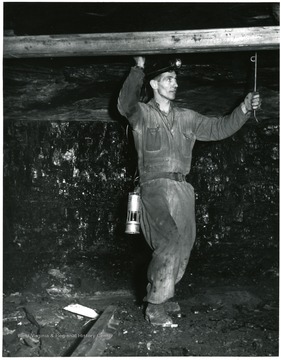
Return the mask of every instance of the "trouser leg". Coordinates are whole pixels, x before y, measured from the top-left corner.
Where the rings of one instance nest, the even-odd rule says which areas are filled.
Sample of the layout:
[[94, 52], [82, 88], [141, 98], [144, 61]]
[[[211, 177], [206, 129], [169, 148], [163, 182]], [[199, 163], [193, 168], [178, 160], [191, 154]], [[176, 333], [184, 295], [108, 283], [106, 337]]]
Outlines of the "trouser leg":
[[[156, 304], [162, 303], [174, 296], [175, 285], [183, 276], [195, 238], [194, 202], [193, 187], [188, 188], [175, 186], [175, 182], [163, 179], [149, 183], [149, 186], [144, 186], [142, 190], [142, 210], [141, 223], [143, 232], [147, 242], [153, 250], [153, 254], [151, 262], [148, 269], [147, 301]], [[187, 236], [183, 233], [187, 230]]]
[[169, 191], [169, 205], [172, 216], [176, 223], [178, 231], [180, 235], [180, 249], [179, 254], [180, 256], [178, 273], [175, 282], [176, 285], [180, 281], [184, 274], [189, 261], [190, 255], [195, 241], [196, 235], [195, 207], [195, 201], [194, 190], [191, 184], [187, 183], [177, 183], [173, 185], [173, 190]]

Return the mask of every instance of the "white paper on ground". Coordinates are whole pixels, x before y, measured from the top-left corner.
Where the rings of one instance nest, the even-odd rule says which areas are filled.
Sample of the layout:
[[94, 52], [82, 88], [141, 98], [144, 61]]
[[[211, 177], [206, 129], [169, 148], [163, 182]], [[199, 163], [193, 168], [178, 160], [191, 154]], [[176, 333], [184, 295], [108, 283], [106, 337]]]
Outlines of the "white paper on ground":
[[98, 317], [99, 315], [95, 310], [84, 306], [79, 304], [71, 304], [67, 306], [63, 309], [73, 313], [94, 319]]

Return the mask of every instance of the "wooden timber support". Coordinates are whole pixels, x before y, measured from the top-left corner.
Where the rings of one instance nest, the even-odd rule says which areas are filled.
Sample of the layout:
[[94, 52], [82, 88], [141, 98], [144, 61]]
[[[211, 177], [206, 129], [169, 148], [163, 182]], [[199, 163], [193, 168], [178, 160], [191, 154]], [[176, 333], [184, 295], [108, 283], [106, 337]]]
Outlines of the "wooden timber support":
[[104, 56], [139, 55], [179, 53], [217, 52], [240, 51], [265, 50], [274, 50], [279, 48], [279, 26], [266, 26], [262, 27], [255, 27], [191, 30], [180, 31], [113, 33], [78, 34], [58, 35], [18, 36], [4, 37], [3, 54], [4, 58], [26, 58], [84, 56]]
[[[82, 341], [76, 349], [72, 352], [70, 356], [75, 357], [90, 357], [101, 356], [106, 348], [106, 342], [112, 337], [114, 332], [117, 328], [119, 324], [119, 321], [114, 319], [114, 314], [117, 309], [117, 307], [113, 305], [109, 305], [95, 323], [90, 329], [84, 336]], [[69, 352], [65, 355], [69, 356]]]

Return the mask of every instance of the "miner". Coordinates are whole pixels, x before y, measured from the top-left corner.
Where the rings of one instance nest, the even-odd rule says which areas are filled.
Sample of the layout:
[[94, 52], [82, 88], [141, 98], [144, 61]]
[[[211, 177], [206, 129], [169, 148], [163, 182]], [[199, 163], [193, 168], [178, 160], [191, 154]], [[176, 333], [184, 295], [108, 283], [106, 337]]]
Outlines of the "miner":
[[[224, 116], [205, 116], [189, 109], [177, 107], [174, 103], [178, 86], [177, 79], [177, 70], [180, 66], [180, 60], [155, 63], [150, 70], [145, 68], [146, 59], [142, 55], [134, 58], [135, 63], [123, 85], [118, 98], [118, 108], [120, 113], [127, 118], [131, 127], [138, 156], [138, 166], [140, 186], [141, 206], [141, 228], [144, 236], [152, 251], [152, 258], [147, 271], [148, 282], [145, 303], [145, 319], [152, 324], [164, 327], [174, 326], [168, 311], [174, 303], [171, 301], [175, 294], [175, 285], [180, 281], [184, 274], [196, 236], [194, 188], [188, 181], [192, 157], [192, 150], [196, 140], [205, 141], [218, 141], [226, 138], [238, 131], [249, 118], [252, 110], [258, 109], [260, 104], [260, 96], [256, 93], [249, 93], [241, 104], [234, 109], [231, 114]], [[140, 101], [141, 92], [145, 82], [152, 88], [153, 96], [147, 103]]]

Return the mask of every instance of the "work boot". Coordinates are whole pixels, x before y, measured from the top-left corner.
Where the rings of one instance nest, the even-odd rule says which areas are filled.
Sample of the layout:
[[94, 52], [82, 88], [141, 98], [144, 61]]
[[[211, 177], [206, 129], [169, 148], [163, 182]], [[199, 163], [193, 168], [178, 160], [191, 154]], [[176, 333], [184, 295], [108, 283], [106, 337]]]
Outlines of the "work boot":
[[168, 301], [164, 303], [164, 308], [167, 313], [180, 313], [181, 311], [181, 309], [178, 303], [179, 302], [172, 301]]
[[164, 304], [156, 304], [148, 303], [148, 305], [146, 309], [145, 316], [146, 321], [150, 322], [152, 325], [165, 327], [169, 327], [174, 324], [173, 323], [172, 319], [167, 315], [164, 308]]

